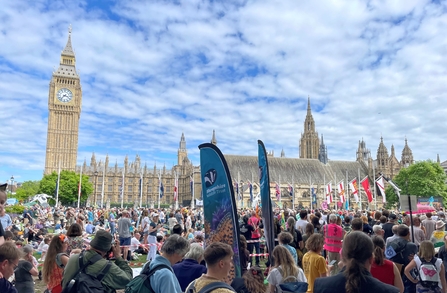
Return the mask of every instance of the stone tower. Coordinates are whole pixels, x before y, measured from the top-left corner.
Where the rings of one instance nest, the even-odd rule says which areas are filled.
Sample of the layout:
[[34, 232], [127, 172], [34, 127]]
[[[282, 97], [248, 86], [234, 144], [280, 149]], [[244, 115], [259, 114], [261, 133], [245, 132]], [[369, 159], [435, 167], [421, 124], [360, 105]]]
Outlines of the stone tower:
[[182, 165], [184, 161], [187, 156], [186, 141], [184, 135], [184, 133], [182, 133], [179, 145], [178, 154], [178, 165]]
[[82, 98], [82, 92], [79, 75], [76, 71], [76, 61], [71, 42], [71, 27], [70, 25], [67, 43], [61, 54], [59, 67], [52, 75], [49, 88], [49, 93], [48, 106], [49, 110], [46, 152], [45, 167], [44, 174], [49, 174], [54, 171], [58, 171], [59, 163], [62, 170], [66, 170], [75, 171], [77, 158], [78, 143], [79, 121], [81, 112]]
[[212, 139], [211, 140], [211, 144], [216, 145], [217, 145], [217, 142], [215, 134], [215, 130], [213, 130]]
[[383, 142], [383, 137], [381, 137], [381, 141], [379, 145], [379, 147], [377, 151], [377, 170], [383, 172], [386, 176], [390, 176], [389, 163], [389, 158], [388, 151], [386, 147]]
[[366, 148], [366, 143], [363, 139], [360, 141], [359, 142], [357, 153], [357, 159], [355, 159], [359, 162], [361, 161], [368, 162], [369, 158], [371, 157], [370, 150]]
[[[409, 148], [406, 137], [405, 139], [405, 145], [402, 152], [401, 159], [401, 166], [403, 167], [407, 167], [412, 164], [414, 160], [413, 157], [412, 150]], [[438, 161], [439, 159], [439, 154], [438, 156]]]
[[323, 163], [323, 164], [327, 164], [328, 160], [327, 148], [324, 143], [323, 136], [322, 134], [321, 137], [321, 143], [320, 145], [318, 157], [319, 161]]
[[314, 159], [318, 159], [319, 151], [319, 141], [318, 134], [315, 130], [315, 124], [314, 120], [312, 116], [310, 104], [310, 98], [308, 97], [307, 113], [304, 124], [304, 133], [302, 133], [300, 143], [300, 158]]

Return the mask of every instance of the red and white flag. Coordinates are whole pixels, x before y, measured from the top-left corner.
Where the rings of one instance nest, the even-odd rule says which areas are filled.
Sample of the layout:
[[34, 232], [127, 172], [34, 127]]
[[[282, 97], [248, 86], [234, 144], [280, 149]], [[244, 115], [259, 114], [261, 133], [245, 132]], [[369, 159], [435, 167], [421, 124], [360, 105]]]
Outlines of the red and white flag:
[[382, 199], [383, 203], [386, 203], [386, 197], [383, 178], [381, 175], [376, 181], [377, 188], [378, 194], [382, 196]]
[[349, 183], [349, 188], [351, 191], [352, 195], [354, 195], [355, 200], [358, 204], [359, 201], [358, 190], [357, 182], [356, 179], [354, 179], [350, 182]]
[[279, 202], [281, 199], [281, 193], [279, 184], [276, 182], [276, 189], [275, 187], [276, 191], [276, 197]]
[[344, 184], [343, 181], [340, 181], [337, 185], [337, 187], [340, 199], [340, 202], [343, 203], [345, 202], [344, 194], [345, 192], [344, 188]]
[[332, 189], [331, 182], [329, 182], [326, 187], [326, 191], [327, 203], [329, 204], [333, 202], [332, 191]]
[[366, 194], [367, 194], [368, 202], [370, 202], [370, 204], [373, 200], [373, 197], [370, 189], [368, 177], [367, 175], [361, 182], [362, 185], [364, 189]]
[[174, 201], [176, 202], [178, 199], [178, 180], [177, 173], [175, 177], [174, 193]]

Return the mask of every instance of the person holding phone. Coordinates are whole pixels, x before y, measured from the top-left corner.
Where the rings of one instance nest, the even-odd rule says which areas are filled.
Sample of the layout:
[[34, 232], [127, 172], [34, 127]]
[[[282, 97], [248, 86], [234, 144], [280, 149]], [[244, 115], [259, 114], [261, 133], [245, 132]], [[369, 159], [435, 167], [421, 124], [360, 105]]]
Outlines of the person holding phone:
[[147, 260], [149, 261], [155, 259], [157, 247], [156, 248], [157, 236], [157, 232], [160, 227], [161, 229], [161, 225], [159, 223], [159, 214], [155, 213], [152, 213], [152, 221], [151, 221], [148, 233], [148, 241], [150, 246], [149, 248], [149, 252], [147, 256]]

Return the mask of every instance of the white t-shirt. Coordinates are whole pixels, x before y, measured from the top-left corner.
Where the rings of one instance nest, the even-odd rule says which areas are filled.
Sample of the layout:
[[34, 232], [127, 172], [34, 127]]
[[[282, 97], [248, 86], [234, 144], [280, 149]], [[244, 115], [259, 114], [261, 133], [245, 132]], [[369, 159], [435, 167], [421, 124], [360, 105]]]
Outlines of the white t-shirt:
[[139, 240], [134, 237], [132, 237], [131, 240], [130, 251], [133, 252], [137, 249], [138, 249], [138, 248], [140, 245], [141, 244]]
[[143, 218], [141, 225], [143, 229], [143, 232], [148, 232], [149, 230], [150, 225], [150, 221], [148, 217], [147, 216]]
[[[283, 277], [280, 272], [277, 268], [274, 268], [269, 274], [267, 277], [267, 280], [270, 285], [274, 285], [275, 286], [282, 283]], [[305, 276], [304, 271], [300, 268], [298, 268], [298, 274], [296, 277], [298, 282], [307, 282], [307, 278]]]
[[306, 230], [306, 227], [309, 222], [306, 220], [301, 219], [296, 222], [295, 227], [297, 230], [301, 231], [302, 234], [304, 234]]

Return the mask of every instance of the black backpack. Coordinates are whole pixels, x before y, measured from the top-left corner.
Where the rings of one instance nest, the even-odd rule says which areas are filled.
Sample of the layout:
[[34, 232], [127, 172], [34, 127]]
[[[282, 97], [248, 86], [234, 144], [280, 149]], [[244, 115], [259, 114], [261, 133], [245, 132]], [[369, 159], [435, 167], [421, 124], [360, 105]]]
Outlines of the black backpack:
[[236, 292], [233, 287], [232, 287], [226, 283], [222, 282], [213, 282], [203, 287], [201, 290], [197, 291], [196, 292], [195, 283], [197, 281], [192, 281], [194, 282], [190, 283], [185, 291], [185, 293], [210, 293], [214, 290], [219, 288], [223, 288]]
[[74, 277], [67, 285], [62, 291], [62, 293], [101, 293], [106, 292], [101, 282], [104, 277], [110, 269], [111, 265], [109, 260], [107, 264], [96, 277], [86, 272], [85, 270], [88, 266], [93, 264], [102, 259], [102, 258], [99, 254], [95, 254], [85, 265], [84, 262], [84, 250], [79, 256], [79, 266], [80, 268], [77, 272]]

